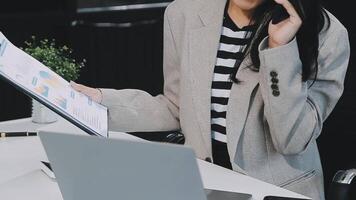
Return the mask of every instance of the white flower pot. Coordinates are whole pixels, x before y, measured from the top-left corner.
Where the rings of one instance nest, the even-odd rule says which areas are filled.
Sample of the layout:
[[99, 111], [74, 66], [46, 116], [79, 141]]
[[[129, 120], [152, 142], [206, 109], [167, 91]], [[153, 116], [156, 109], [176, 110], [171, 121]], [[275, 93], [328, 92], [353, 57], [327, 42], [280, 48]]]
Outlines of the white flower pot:
[[37, 123], [43, 124], [47, 124], [55, 122], [58, 120], [58, 115], [54, 112], [43, 105], [37, 101], [33, 99], [32, 102], [32, 122]]

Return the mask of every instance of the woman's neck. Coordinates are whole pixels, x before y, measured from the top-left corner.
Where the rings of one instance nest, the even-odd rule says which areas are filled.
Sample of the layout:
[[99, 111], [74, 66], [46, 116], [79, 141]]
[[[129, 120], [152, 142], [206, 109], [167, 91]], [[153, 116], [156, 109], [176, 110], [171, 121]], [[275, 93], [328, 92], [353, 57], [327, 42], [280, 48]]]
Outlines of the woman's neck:
[[252, 18], [253, 12], [253, 10], [244, 10], [239, 7], [230, 0], [229, 3], [228, 9], [228, 13], [230, 17], [237, 26], [241, 28], [250, 24]]

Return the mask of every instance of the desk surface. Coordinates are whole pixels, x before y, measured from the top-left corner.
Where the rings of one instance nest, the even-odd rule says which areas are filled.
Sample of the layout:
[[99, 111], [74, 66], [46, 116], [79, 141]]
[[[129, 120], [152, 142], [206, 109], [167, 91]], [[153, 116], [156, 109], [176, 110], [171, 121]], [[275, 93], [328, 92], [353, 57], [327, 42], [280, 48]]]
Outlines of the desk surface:
[[[48, 160], [41, 143], [39, 137], [24, 137], [22, 138], [12, 138], [0, 139], [0, 199], [11, 200], [23, 199], [50, 200], [60, 200], [62, 199], [58, 186], [55, 181], [45, 175], [40, 169], [40, 160]], [[305, 198], [304, 196], [292, 192], [238, 173], [212, 164], [204, 161], [198, 160], [198, 165], [202, 178], [203, 184], [206, 189], [221, 190], [227, 191], [249, 193], [253, 195], [253, 199], [263, 199], [264, 196], [271, 195]], [[55, 123], [44, 127], [40, 125], [31, 123], [30, 119], [19, 120], [0, 123], [0, 131], [32, 131], [36, 129], [42, 129], [56, 132], [66, 130], [75, 134], [85, 134], [79, 129], [62, 119]], [[138, 139], [136, 137], [121, 133], [110, 133], [110, 138], [117, 138]]]

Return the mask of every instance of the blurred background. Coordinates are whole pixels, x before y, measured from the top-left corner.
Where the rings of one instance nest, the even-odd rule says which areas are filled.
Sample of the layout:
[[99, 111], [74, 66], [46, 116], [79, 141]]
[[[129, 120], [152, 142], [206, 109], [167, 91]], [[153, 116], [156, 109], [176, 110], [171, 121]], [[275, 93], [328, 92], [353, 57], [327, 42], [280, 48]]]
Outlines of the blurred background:
[[[163, 13], [170, 0], [33, 0], [29, 1], [8, 1], [0, 6], [0, 29], [16, 46], [24, 46], [24, 41], [29, 40], [32, 35], [41, 38], [55, 39], [59, 45], [67, 45], [72, 48], [77, 59], [87, 59], [86, 67], [82, 69], [79, 80], [77, 82], [96, 87], [104, 87], [120, 89], [125, 88], [135, 88], [144, 90], [153, 95], [162, 93], [163, 80], [162, 69]], [[352, 167], [356, 162], [356, 103], [356, 79], [352, 78], [356, 72], [353, 66], [356, 56], [353, 50], [355, 43], [356, 25], [351, 15], [355, 8], [342, 1], [325, 0], [325, 4], [327, 9], [333, 13], [348, 29], [352, 49], [350, 64], [346, 78], [344, 94], [334, 111], [324, 124], [323, 132], [318, 141], [323, 163], [326, 182], [328, 182], [336, 170]], [[29, 117], [31, 113], [31, 100], [11, 86], [0, 80], [0, 121]]]

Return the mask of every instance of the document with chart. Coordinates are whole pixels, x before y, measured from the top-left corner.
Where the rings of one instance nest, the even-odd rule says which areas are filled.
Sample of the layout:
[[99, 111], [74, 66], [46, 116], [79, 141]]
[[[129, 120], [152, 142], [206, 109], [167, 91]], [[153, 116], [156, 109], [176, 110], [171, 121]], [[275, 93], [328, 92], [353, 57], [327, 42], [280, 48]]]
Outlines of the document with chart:
[[107, 108], [93, 101], [88, 97], [72, 89], [69, 83], [60, 76], [38, 61], [15, 46], [0, 32], [0, 77], [24, 93], [35, 99], [69, 121], [85, 131], [89, 134], [107, 137], [108, 133], [108, 123]]

